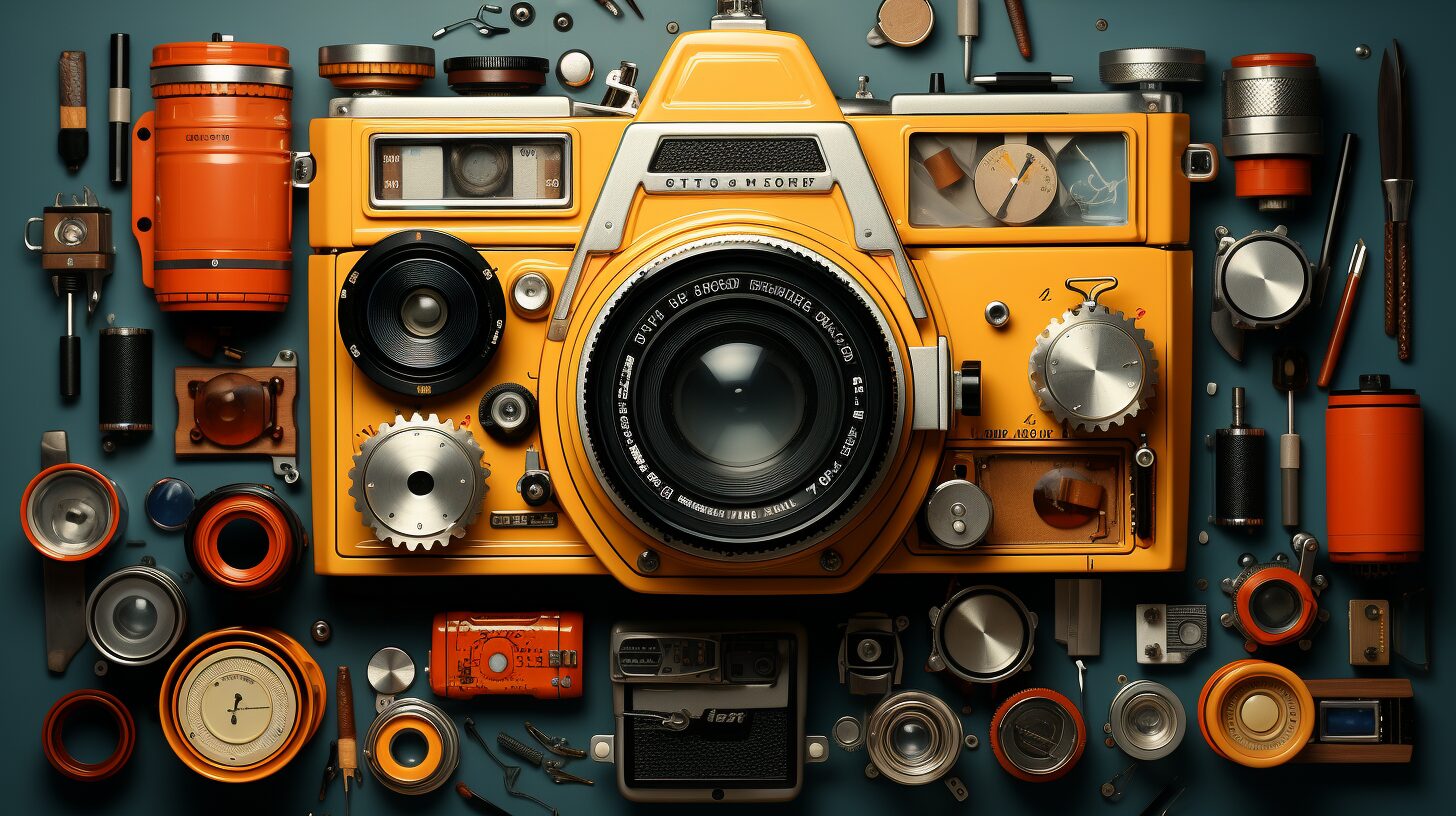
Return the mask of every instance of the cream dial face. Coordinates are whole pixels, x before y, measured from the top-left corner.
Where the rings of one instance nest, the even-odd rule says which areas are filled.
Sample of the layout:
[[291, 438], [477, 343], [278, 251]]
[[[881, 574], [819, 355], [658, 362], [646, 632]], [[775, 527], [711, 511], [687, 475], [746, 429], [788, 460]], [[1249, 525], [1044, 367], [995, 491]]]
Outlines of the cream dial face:
[[176, 693], [178, 723], [185, 729], [186, 740], [201, 756], [224, 767], [250, 766], [266, 760], [282, 748], [297, 725], [298, 699], [292, 683], [283, 667], [263, 653], [242, 647], [221, 650], [202, 659], [183, 680]]
[[978, 199], [987, 212], [1003, 223], [1015, 226], [1028, 224], [1041, 217], [1055, 201], [1058, 187], [1056, 170], [1049, 158], [1041, 151], [1027, 144], [1004, 144], [992, 148], [977, 164], [974, 175], [974, 186]]

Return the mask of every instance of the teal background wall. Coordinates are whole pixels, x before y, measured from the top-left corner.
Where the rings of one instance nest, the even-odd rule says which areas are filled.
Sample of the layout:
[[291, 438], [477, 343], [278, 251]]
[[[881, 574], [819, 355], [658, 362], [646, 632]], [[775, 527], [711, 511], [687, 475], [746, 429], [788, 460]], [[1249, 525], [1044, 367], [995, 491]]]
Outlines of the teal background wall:
[[[201, 493], [232, 481], [271, 481], [267, 461], [177, 462], [169, 438], [176, 419], [168, 371], [196, 360], [181, 347], [182, 327], [159, 313], [140, 279], [136, 248], [127, 228], [129, 195], [106, 184], [106, 93], [109, 32], [131, 33], [135, 115], [150, 108], [146, 71], [152, 45], [222, 33], [289, 47], [296, 73], [294, 145], [305, 150], [308, 119], [322, 114], [333, 89], [315, 74], [315, 49], [323, 44], [379, 41], [429, 44], [432, 30], [475, 12], [474, 0], [201, 3], [201, 1], [9, 3], [0, 56], [8, 82], [0, 224], [10, 228], [0, 325], [5, 440], [0, 495], [13, 504], [36, 469], [39, 434], [54, 427], [69, 430], [73, 459], [101, 467], [119, 481], [134, 508], [126, 537], [145, 546], [116, 546], [91, 567], [90, 581], [148, 554], [177, 572], [187, 568], [178, 536], [156, 532], [138, 510], [147, 487], [163, 475], [181, 476]], [[1446, 138], [1456, 126], [1440, 77], [1448, 74], [1451, 14], [1447, 2], [1026, 0], [1037, 56], [1030, 66], [1018, 57], [1000, 1], [982, 0], [977, 71], [1034, 69], [1073, 73], [1077, 90], [1096, 90], [1098, 51], [1136, 45], [1185, 45], [1207, 50], [1211, 81], [1187, 95], [1195, 142], [1220, 140], [1218, 70], [1238, 53], [1296, 50], [1317, 54], [1323, 77], [1327, 155], [1348, 129], [1361, 137], [1348, 213], [1327, 305], [1282, 336], [1321, 359], [1352, 242], [1363, 235], [1373, 254], [1338, 384], [1349, 387], [1359, 372], [1386, 372], [1424, 397], [1428, 443], [1428, 558], [1419, 580], [1431, 587], [1436, 622], [1453, 618], [1450, 518], [1453, 391], [1446, 310], [1456, 292], [1446, 252], [1456, 208]], [[766, 607], [805, 622], [812, 636], [811, 729], [824, 734], [837, 717], [860, 709], [833, 680], [838, 621], [861, 609], [911, 615], [907, 685], [958, 698], [946, 682], [919, 672], [929, 644], [925, 611], [944, 596], [943, 578], [877, 579], [849, 597], [773, 600], [634, 597], [607, 579], [323, 580], [307, 568], [285, 593], [258, 600], [231, 599], [191, 581], [192, 634], [235, 623], [279, 625], [304, 642], [316, 617], [333, 623], [334, 640], [312, 650], [325, 670], [348, 663], [365, 716], [363, 666], [376, 648], [400, 645], [423, 667], [431, 615], [442, 609], [581, 608], [588, 614], [590, 675], [585, 699], [560, 706], [488, 699], [446, 708], [475, 718], [487, 734], [528, 719], [579, 744], [611, 729], [610, 692], [602, 661], [610, 622], [628, 617], [760, 615]], [[6, 669], [0, 713], [4, 811], [27, 814], [341, 812], [337, 782], [324, 806], [314, 798], [334, 725], [332, 714], [294, 765], [264, 782], [235, 788], [209, 783], [188, 772], [165, 746], [157, 724], [156, 693], [161, 669], [90, 674], [95, 652], [86, 647], [62, 677], [43, 669], [41, 561], [13, 525], [0, 552], [0, 604]], [[1448, 700], [1455, 629], [1435, 627], [1436, 670], [1416, 679], [1420, 738], [1415, 765], [1389, 768], [1291, 767], [1256, 773], [1216, 759], [1194, 731], [1172, 758], [1138, 767], [1122, 804], [1104, 804], [1097, 785], [1132, 763], [1094, 740], [1079, 768], [1059, 783], [1034, 787], [1002, 773], [987, 747], [962, 755], [958, 770], [973, 798], [958, 806], [940, 784], [913, 790], [863, 777], [864, 755], [833, 752], [827, 764], [809, 767], [801, 799], [757, 813], [1135, 813], [1174, 776], [1189, 786], [1176, 813], [1436, 812], [1448, 809], [1456, 711]], [[1185, 667], [1142, 671], [1133, 658], [1132, 605], [1139, 602], [1223, 602], [1215, 587], [1246, 550], [1265, 557], [1288, 548], [1281, 529], [1246, 539], [1212, 528], [1208, 545], [1195, 543], [1211, 503], [1211, 458], [1199, 450], [1193, 462], [1189, 568], [1184, 574], [1105, 580], [1103, 656], [1088, 663], [1087, 718], [1096, 737], [1121, 673], [1165, 681], [1192, 707], [1208, 673], [1243, 654], [1236, 636], [1215, 630], [1210, 648]], [[115, 211], [117, 261], [97, 316], [84, 329], [83, 399], [63, 406], [57, 395], [52, 354], [65, 318], [37, 262], [20, 244], [18, 230], [59, 191], [76, 192], [86, 183]], [[1393, 35], [1402, 40], [1411, 76], [1418, 174], [1415, 205], [1416, 359], [1401, 365], [1380, 326], [1379, 265], [1382, 220], [1375, 107], [1380, 51]], [[847, 95], [864, 72], [878, 95], [924, 90], [930, 71], [945, 71], [950, 90], [963, 90], [953, 2], [934, 0], [939, 19], [931, 41], [916, 50], [872, 49], [864, 43], [878, 0], [768, 0], [771, 25], [804, 35], [836, 91]], [[536, 24], [485, 41], [466, 29], [433, 44], [439, 58], [473, 53], [557, 55], [576, 46], [594, 55], [600, 76], [620, 59], [635, 60], [649, 79], [672, 39], [663, 26], [671, 18], [690, 30], [706, 23], [710, 0], [638, 0], [649, 19], [611, 19], [591, 0], [538, 0]], [[1196, 258], [1194, 437], [1227, 423], [1229, 387], [1248, 386], [1253, 423], [1280, 433], [1284, 402], [1271, 386], [1268, 359], [1277, 339], [1254, 337], [1242, 367], [1220, 352], [1206, 328], [1213, 227], [1225, 223], [1238, 235], [1274, 224], [1235, 197], [1227, 164], [1222, 179], [1195, 189], [1193, 242]], [[119, 693], [136, 714], [140, 735], [133, 762], [117, 779], [89, 786], [65, 782], [43, 760], [38, 737], [44, 712], [63, 692], [94, 685]], [[103, 456], [96, 423], [96, 332], [107, 316], [156, 329], [155, 434], [143, 445]], [[63, 48], [88, 51], [91, 155], [78, 177], [68, 176], [56, 155], [56, 56]], [[1346, 677], [1344, 600], [1380, 591], [1345, 569], [1328, 569], [1333, 621], [1292, 665], [1305, 676]], [[682, 813], [691, 807], [629, 807], [614, 790], [608, 767], [582, 761], [572, 769], [599, 780], [596, 788], [554, 787], [539, 773], [527, 773], [522, 785], [569, 814]], [[1052, 580], [1004, 579], [1043, 619], [1029, 683], [1076, 693], [1076, 671], [1052, 636]], [[1323, 540], [1323, 395], [1307, 389], [1295, 407], [1305, 446], [1304, 494], [1308, 529]], [[305, 349], [304, 263], [295, 269], [295, 301], [284, 317], [237, 338], [250, 364], [267, 364], [279, 348]], [[354, 813], [466, 813], [465, 804], [447, 789], [422, 798], [397, 797], [369, 778], [354, 800]], [[506, 799], [495, 767], [467, 743], [458, 777], [519, 815], [537, 812], [530, 804]], [[1334, 157], [1319, 165], [1316, 195], [1287, 224], [1312, 253], [1319, 243]], [[982, 692], [968, 699], [967, 727], [984, 738], [993, 702]], [[307, 519], [307, 457], [303, 486], [279, 489]], [[559, 9], [576, 16], [574, 31], [555, 33], [549, 19]], [[295, 252], [308, 251], [302, 212], [295, 225]], [[77, 750], [100, 749], [101, 734], [81, 733]], [[1201, 383], [1219, 382], [1219, 396], [1206, 398]], [[1360, 42], [1373, 48], [1372, 59], [1355, 58]], [[600, 79], [580, 96], [597, 102]]]

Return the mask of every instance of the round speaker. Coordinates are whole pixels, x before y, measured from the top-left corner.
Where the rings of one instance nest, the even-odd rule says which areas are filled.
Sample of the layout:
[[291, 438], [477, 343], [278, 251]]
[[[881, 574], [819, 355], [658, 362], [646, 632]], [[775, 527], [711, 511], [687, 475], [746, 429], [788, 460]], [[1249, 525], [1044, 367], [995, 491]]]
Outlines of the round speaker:
[[427, 230], [412, 230], [392, 235], [365, 252], [341, 288], [338, 301], [339, 337], [360, 369], [376, 383], [392, 391], [412, 396], [443, 394], [465, 385], [483, 371], [499, 347], [505, 328], [505, 297], [495, 270], [473, 248], [449, 234]]
[[938, 670], [943, 668], [963, 680], [974, 683], [994, 683], [1008, 678], [1025, 669], [1033, 652], [1037, 619], [1019, 598], [1008, 591], [995, 586], [975, 586], [961, 590], [939, 609], [933, 621], [931, 667]]
[[1186, 714], [1180, 699], [1166, 686], [1151, 681], [1137, 680], [1123, 686], [1113, 700], [1109, 712], [1110, 734], [1118, 746], [1134, 760], [1156, 760], [1171, 754], [1181, 743], [1186, 731]]
[[125, 530], [126, 505], [124, 497], [114, 482], [95, 469], [80, 464], [62, 463], [47, 468], [34, 477], [24, 491], [21, 504], [21, 521], [28, 540], [43, 556], [58, 561], [81, 561], [97, 555]]
[[178, 582], [166, 572], [155, 568], [139, 565], [124, 568], [104, 578], [91, 593], [86, 605], [86, 623], [89, 640], [104, 659], [117, 664], [139, 666], [155, 662], [173, 649], [181, 638], [187, 622], [187, 604]]
[[1062, 694], [1045, 688], [1032, 688], [1012, 695], [994, 713], [990, 726], [990, 741], [993, 752], [1002, 768], [1016, 778], [1031, 782], [1053, 781], [1065, 775], [1076, 765], [1085, 750], [1087, 735], [1083, 718], [1074, 704]]

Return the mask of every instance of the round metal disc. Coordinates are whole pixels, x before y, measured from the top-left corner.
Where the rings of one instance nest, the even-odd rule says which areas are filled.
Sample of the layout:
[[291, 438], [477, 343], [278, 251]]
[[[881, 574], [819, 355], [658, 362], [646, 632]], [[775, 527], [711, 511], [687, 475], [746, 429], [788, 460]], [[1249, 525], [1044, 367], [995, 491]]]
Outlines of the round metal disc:
[[1030, 775], [1042, 776], [1056, 773], [1068, 764], [1076, 752], [1080, 736], [1076, 721], [1068, 710], [1056, 701], [1046, 697], [1032, 696], [1017, 702], [1001, 719], [997, 729], [998, 743], [1008, 761], [1018, 769]]
[[996, 682], [1017, 672], [1025, 665], [1031, 654], [1033, 622], [1021, 601], [1005, 591], [992, 587], [972, 587], [956, 595], [940, 612], [935, 626], [937, 646], [949, 669], [957, 675], [974, 682]]
[[318, 51], [318, 65], [326, 65], [356, 63], [393, 63], [435, 65], [435, 52], [433, 48], [415, 45], [366, 43], [321, 46]]
[[370, 660], [367, 667], [367, 677], [370, 685], [376, 693], [386, 695], [396, 695], [406, 690], [412, 685], [416, 672], [415, 665], [407, 653], [397, 647], [385, 647], [377, 652]]
[[1099, 73], [1101, 81], [1110, 85], [1117, 85], [1177, 83], [1199, 83], [1203, 82], [1206, 57], [1205, 52], [1199, 49], [1172, 47], [1136, 47], [1103, 51], [1099, 56]]
[[1134, 408], [1141, 396], [1147, 364], [1139, 343], [1118, 325], [1109, 322], [1089, 321], [1069, 326], [1055, 338], [1049, 351], [1046, 373], [1047, 386], [1055, 400], [1076, 418], [1098, 421], [1121, 416]]
[[990, 499], [982, 489], [968, 480], [953, 479], [942, 483], [933, 490], [925, 508], [926, 527], [932, 538], [942, 546], [952, 549], [965, 549], [980, 543], [990, 529], [993, 519], [993, 508]]
[[1287, 315], [1301, 303], [1308, 285], [1308, 267], [1302, 254], [1296, 251], [1288, 241], [1263, 236], [1245, 240], [1231, 250], [1225, 263], [1223, 286], [1228, 304], [1236, 311], [1254, 320], [1272, 321]]

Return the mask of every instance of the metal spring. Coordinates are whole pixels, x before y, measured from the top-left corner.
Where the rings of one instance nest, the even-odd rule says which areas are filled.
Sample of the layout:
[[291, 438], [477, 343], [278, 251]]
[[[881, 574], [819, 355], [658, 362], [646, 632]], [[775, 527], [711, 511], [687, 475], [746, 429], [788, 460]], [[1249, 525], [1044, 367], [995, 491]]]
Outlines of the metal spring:
[[536, 767], [541, 767], [544, 762], [544, 755], [539, 751], [507, 733], [502, 731], [497, 734], [497, 743], [503, 750], [516, 756], [526, 762]]

